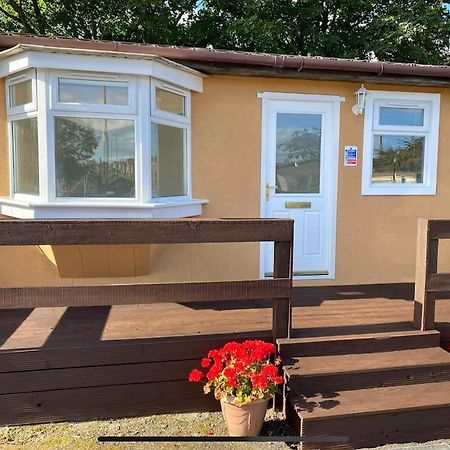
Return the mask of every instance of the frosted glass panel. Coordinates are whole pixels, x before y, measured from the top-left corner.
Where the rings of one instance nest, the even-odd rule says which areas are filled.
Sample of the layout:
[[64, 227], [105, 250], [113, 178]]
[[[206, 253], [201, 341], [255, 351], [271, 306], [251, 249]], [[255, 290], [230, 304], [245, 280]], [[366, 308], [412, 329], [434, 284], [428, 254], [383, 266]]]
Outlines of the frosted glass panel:
[[181, 128], [158, 124], [152, 124], [152, 197], [166, 197], [187, 195], [186, 181], [185, 154], [185, 130]]
[[39, 195], [39, 174], [38, 151], [38, 144], [37, 121], [36, 117], [12, 122], [13, 149], [14, 181], [15, 193], [34, 195]]
[[56, 165], [56, 189], [58, 197], [106, 197], [131, 198], [135, 196], [135, 129], [133, 120], [93, 118], [57, 117], [55, 121]]
[[320, 193], [320, 169], [322, 116], [318, 114], [301, 114], [277, 113], [276, 143], [276, 193]]
[[157, 109], [179, 115], [185, 115], [185, 96], [181, 95], [162, 89], [156, 87], [156, 105]]
[[379, 124], [382, 125], [410, 126], [423, 126], [424, 122], [424, 109], [411, 108], [399, 107], [380, 107], [379, 112]]
[[14, 107], [26, 104], [32, 102], [32, 81], [29, 79], [24, 81], [17, 83], [9, 87], [10, 103], [10, 107]]
[[59, 101], [64, 103], [87, 104], [120, 105], [128, 105], [128, 82], [72, 79], [59, 78]]
[[388, 184], [401, 183], [412, 184], [423, 183], [424, 157], [425, 138], [421, 136], [380, 135], [379, 135], [374, 135], [372, 183], [383, 183]]

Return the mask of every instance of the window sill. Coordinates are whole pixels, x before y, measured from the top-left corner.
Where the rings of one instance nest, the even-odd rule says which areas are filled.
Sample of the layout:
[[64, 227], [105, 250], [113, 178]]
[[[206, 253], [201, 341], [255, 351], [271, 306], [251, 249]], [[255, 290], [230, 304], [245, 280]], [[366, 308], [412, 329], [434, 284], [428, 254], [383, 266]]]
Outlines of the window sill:
[[436, 195], [436, 186], [417, 185], [419, 186], [410, 185], [412, 186], [401, 186], [403, 185], [395, 186], [390, 185], [384, 186], [377, 186], [371, 185], [368, 187], [364, 187], [362, 190], [362, 195], [365, 196], [432, 196]]
[[196, 199], [179, 202], [173, 202], [138, 204], [127, 203], [118, 201], [114, 203], [105, 203], [98, 201], [89, 203], [75, 202], [61, 202], [47, 203], [39, 201], [27, 201], [5, 198], [0, 198], [0, 214], [6, 216], [23, 219], [62, 219], [71, 218], [90, 219], [109, 218], [107, 219], [172, 218], [198, 216], [202, 214], [202, 209], [203, 205], [208, 203], [208, 200], [202, 199]]

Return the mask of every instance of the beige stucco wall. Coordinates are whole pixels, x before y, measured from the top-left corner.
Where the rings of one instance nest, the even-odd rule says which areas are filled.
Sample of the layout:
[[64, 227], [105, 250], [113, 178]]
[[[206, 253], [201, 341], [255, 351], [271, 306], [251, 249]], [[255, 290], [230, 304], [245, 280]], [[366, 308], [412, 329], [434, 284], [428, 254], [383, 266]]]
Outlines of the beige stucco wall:
[[[356, 167], [342, 167], [344, 145], [357, 145], [361, 155], [363, 136], [363, 117], [356, 117], [350, 112], [354, 101], [353, 92], [361, 85], [357, 83], [306, 81], [249, 77], [213, 76], [204, 79], [204, 93], [192, 96], [192, 139], [193, 197], [209, 199], [209, 203], [203, 210], [206, 217], [258, 217], [260, 213], [261, 131], [261, 102], [256, 93], [264, 91], [342, 95], [347, 101], [341, 105], [341, 114], [338, 195], [336, 280], [304, 283], [300, 284], [349, 284], [412, 281], [414, 276], [416, 223], [418, 217], [450, 217], [450, 130], [446, 123], [450, 113], [450, 89], [419, 88], [399, 86], [365, 85], [370, 89], [441, 93], [441, 122], [437, 196], [361, 196], [361, 163]], [[176, 281], [257, 278], [259, 271], [259, 246], [254, 244], [185, 245], [153, 246], [149, 252], [148, 275], [120, 278], [121, 282], [140, 281]], [[0, 285], [47, 285], [119, 282], [110, 278], [61, 278], [55, 265], [38, 247], [13, 249], [0, 247]], [[65, 257], [63, 274], [70, 275], [70, 260], [73, 259], [73, 274], [89, 273], [89, 265], [98, 270], [91, 275], [118, 275], [117, 254], [101, 245], [95, 252], [90, 248], [75, 257]], [[7, 173], [5, 125], [0, 127], [0, 190], [3, 194], [8, 185]], [[4, 103], [4, 89], [0, 85], [0, 102]], [[0, 112], [0, 123], [4, 123], [4, 108]], [[139, 253], [140, 262], [146, 258], [145, 253]], [[103, 272], [97, 272], [102, 263], [106, 267]], [[123, 274], [131, 273], [124, 269]]]

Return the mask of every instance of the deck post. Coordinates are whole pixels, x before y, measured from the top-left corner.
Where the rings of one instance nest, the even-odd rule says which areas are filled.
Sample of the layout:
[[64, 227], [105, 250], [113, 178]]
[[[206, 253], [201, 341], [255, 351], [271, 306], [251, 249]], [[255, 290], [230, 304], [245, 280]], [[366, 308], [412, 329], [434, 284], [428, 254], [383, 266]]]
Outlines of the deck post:
[[[273, 335], [274, 339], [281, 338], [290, 338], [292, 314], [291, 295], [287, 298], [279, 299], [274, 301], [273, 308]], [[274, 279], [279, 278], [292, 278], [292, 241], [283, 241], [281, 242], [274, 242]]]
[[434, 329], [435, 315], [435, 307], [436, 293], [428, 291], [427, 286], [429, 276], [437, 273], [438, 251], [438, 247], [439, 239], [434, 236], [430, 236], [430, 220], [421, 218], [418, 222], [416, 259], [415, 291], [414, 300], [414, 326], [422, 330], [427, 330]]

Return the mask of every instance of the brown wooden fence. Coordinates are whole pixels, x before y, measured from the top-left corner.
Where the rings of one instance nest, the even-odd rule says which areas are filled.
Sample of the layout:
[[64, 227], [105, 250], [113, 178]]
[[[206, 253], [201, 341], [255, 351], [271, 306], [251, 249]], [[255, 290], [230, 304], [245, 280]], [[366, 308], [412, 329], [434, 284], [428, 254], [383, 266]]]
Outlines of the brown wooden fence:
[[150, 284], [125, 284], [86, 286], [42, 287], [0, 288], [0, 309], [47, 307], [94, 306], [174, 302], [181, 303], [213, 301], [273, 299], [273, 317], [272, 330], [274, 338], [289, 337], [291, 327], [293, 221], [288, 219], [176, 219], [170, 220], [0, 220], [0, 245], [44, 245], [113, 244], [147, 244], [257, 242], [274, 241], [274, 278], [267, 280], [255, 280], [210, 282]]
[[435, 328], [435, 301], [438, 296], [442, 298], [442, 294], [450, 294], [450, 273], [438, 273], [437, 269], [438, 265], [438, 254], [439, 240], [444, 239], [450, 239], [450, 220], [441, 220], [419, 219], [418, 226], [417, 242], [416, 265], [415, 292], [414, 315], [414, 325], [422, 330], [429, 330]]

